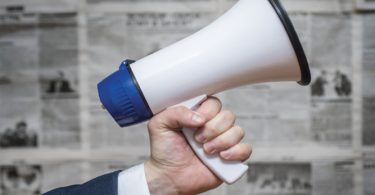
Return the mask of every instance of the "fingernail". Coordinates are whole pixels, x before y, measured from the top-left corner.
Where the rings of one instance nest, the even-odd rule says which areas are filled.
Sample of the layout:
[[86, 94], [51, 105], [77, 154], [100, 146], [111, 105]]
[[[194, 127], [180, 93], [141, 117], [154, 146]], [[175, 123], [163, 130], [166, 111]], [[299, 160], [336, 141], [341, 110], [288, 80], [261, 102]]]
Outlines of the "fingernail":
[[204, 137], [203, 133], [198, 133], [200, 134], [196, 135], [196, 140], [200, 143], [204, 143], [205, 141], [205, 135]]
[[212, 154], [216, 153], [217, 150], [215, 148], [215, 144], [213, 142], [209, 142], [209, 143], [204, 144], [204, 146], [206, 149], [207, 153]]
[[230, 158], [232, 154], [231, 151], [227, 151], [229, 150], [221, 152], [221, 156], [226, 159], [229, 159]]
[[192, 118], [193, 121], [197, 123], [202, 123], [203, 121], [204, 123], [203, 118], [196, 114], [194, 114]]

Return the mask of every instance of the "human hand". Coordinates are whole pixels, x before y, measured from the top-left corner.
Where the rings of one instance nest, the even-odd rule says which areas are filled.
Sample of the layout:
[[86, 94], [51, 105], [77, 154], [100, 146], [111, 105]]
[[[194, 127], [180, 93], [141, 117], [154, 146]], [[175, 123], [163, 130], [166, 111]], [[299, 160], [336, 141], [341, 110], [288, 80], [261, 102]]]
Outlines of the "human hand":
[[243, 161], [249, 158], [251, 153], [251, 149], [250, 145], [240, 143], [244, 136], [244, 130], [238, 126], [234, 125], [235, 117], [232, 112], [221, 109], [221, 102], [217, 98], [209, 97], [195, 112], [185, 107], [178, 107], [170, 108], [154, 116], [150, 121], [148, 125], [151, 145], [151, 157], [145, 164], [145, 173], [151, 195], [152, 194], [172, 195], [177, 194], [194, 194], [201, 193], [219, 186], [223, 182], [213, 174], [199, 159], [195, 154], [190, 147], [181, 131], [182, 127], [198, 128], [195, 137], [198, 142], [202, 143], [206, 153], [210, 154], [219, 153], [221, 158], [232, 161]]

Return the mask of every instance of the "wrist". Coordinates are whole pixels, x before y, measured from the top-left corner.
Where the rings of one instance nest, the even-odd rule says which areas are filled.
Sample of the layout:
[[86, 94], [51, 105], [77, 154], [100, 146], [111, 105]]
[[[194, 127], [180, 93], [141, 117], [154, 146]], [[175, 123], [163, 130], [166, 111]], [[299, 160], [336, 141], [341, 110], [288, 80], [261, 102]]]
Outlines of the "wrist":
[[151, 195], [178, 195], [178, 193], [174, 185], [173, 181], [169, 178], [165, 172], [156, 166], [152, 161], [153, 160], [148, 160], [144, 163], [144, 167], [147, 184]]

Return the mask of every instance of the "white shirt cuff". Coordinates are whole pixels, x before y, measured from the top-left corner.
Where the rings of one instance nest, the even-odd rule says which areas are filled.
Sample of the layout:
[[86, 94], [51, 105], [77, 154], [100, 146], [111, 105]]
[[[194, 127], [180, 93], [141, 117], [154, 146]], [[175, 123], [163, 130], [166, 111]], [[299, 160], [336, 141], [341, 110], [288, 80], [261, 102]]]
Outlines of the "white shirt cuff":
[[144, 164], [142, 163], [131, 168], [123, 171], [119, 173], [118, 180], [118, 195], [150, 195], [147, 182], [145, 175], [144, 168]]

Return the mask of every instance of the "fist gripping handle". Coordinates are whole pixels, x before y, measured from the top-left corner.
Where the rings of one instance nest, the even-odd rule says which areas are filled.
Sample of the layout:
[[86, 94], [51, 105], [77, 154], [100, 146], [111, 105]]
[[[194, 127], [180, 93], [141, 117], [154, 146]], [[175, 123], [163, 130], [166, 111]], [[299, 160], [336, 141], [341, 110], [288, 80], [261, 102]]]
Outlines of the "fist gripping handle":
[[[194, 133], [197, 129], [187, 128], [183, 128], [182, 131], [191, 147], [195, 153], [200, 159], [215, 175], [228, 184], [231, 184], [235, 182], [239, 179], [244, 175], [248, 169], [247, 165], [243, 164], [239, 161], [230, 161], [222, 159], [219, 154], [209, 155], [205, 153], [202, 144], [195, 141], [194, 137]], [[179, 105], [187, 107], [190, 109], [194, 110], [207, 98], [206, 94], [187, 101]]]
[[[98, 84], [98, 90], [100, 99], [104, 107], [121, 127], [127, 126], [147, 120], [153, 116], [153, 114], [149, 108], [147, 103], [133, 75], [129, 66], [130, 62], [132, 62], [127, 60], [122, 63], [119, 70], [108, 77]], [[247, 166], [238, 161], [227, 161], [220, 158], [218, 154], [213, 155], [209, 155], [204, 152], [202, 144], [197, 143], [194, 138], [195, 129], [183, 128], [182, 131], [191, 147], [196, 154], [205, 165], [217, 176], [225, 182], [229, 184], [233, 183], [239, 179], [247, 170]], [[193, 110], [205, 100], [207, 96], [203, 95], [178, 105], [181, 105]]]

